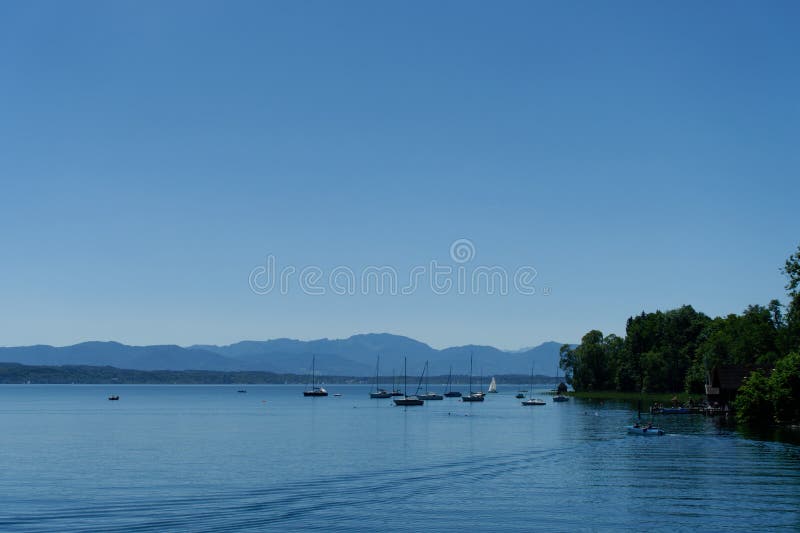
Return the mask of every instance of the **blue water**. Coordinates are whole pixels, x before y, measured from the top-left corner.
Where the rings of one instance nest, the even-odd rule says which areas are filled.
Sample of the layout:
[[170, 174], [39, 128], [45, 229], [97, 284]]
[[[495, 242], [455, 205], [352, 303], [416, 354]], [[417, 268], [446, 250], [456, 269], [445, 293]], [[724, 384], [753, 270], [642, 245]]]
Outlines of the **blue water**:
[[[625, 404], [571, 401], [542, 407], [521, 407], [510, 386], [477, 405], [449, 399], [411, 408], [395, 408], [390, 400], [370, 400], [366, 386], [328, 386], [343, 397], [304, 398], [296, 386], [247, 386], [248, 394], [238, 394], [236, 386], [0, 386], [0, 531], [101, 531], [428, 530], [514, 531], [549, 530], [800, 530], [800, 445], [748, 439], [699, 416], [666, 416], [655, 419], [669, 434], [652, 438], [626, 435], [622, 427], [636, 417]], [[112, 392], [122, 396], [117, 403], [105, 399]]]

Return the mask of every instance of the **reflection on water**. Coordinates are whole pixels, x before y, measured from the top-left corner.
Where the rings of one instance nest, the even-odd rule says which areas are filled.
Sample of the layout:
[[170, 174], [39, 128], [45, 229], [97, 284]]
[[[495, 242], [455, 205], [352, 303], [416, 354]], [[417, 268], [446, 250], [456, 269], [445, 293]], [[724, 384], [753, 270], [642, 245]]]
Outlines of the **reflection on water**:
[[656, 439], [625, 435], [623, 427], [637, 416], [628, 404], [579, 401], [524, 409], [514, 397], [517, 387], [508, 386], [479, 405], [447, 399], [412, 408], [393, 407], [391, 400], [370, 400], [367, 386], [330, 386], [343, 397], [302, 398], [300, 386], [248, 386], [248, 394], [236, 394], [237, 386], [116, 387], [122, 400], [109, 403], [107, 386], [8, 386], [0, 388], [0, 422], [3, 428], [0, 461], [0, 530], [188, 530], [405, 529], [531, 530], [539, 526], [560, 529], [760, 529], [764, 524], [789, 529], [800, 527], [800, 450], [796, 439], [764, 440], [763, 436], [744, 435], [714, 419], [684, 415], [656, 417], [668, 435]]

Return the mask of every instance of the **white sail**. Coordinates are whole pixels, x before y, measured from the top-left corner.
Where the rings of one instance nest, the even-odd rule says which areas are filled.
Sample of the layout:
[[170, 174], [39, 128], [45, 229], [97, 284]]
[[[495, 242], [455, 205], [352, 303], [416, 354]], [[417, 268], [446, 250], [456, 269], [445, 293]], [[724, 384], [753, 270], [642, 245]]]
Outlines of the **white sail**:
[[495, 378], [493, 377], [489, 386], [488, 392], [497, 392], [497, 387]]

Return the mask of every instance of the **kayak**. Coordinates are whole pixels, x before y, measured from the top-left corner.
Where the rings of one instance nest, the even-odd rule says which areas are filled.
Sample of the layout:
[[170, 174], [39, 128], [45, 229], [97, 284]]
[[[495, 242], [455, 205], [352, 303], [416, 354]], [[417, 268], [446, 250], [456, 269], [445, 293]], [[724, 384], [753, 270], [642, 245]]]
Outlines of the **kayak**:
[[633, 434], [647, 436], [663, 436], [664, 432], [662, 429], [654, 427], [648, 428], [643, 426], [639, 427], [631, 426], [626, 426], [628, 434]]

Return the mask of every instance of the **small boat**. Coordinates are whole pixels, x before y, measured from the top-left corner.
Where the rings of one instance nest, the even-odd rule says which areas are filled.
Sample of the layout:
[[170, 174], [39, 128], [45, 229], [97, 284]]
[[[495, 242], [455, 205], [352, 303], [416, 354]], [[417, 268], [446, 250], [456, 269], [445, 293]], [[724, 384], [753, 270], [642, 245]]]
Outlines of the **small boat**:
[[492, 377], [488, 390], [488, 393], [497, 393], [497, 386], [496, 381], [494, 377]]
[[628, 434], [633, 434], [647, 436], [662, 436], [665, 434], [663, 430], [659, 428], [654, 427], [651, 425], [645, 425], [635, 424], [630, 426], [626, 426]]
[[336, 393], [332, 396], [336, 397], [340, 397], [343, 395], [340, 393]]
[[247, 390], [243, 389], [239, 389], [241, 390], [237, 390], [237, 393], [247, 393]]
[[112, 395], [108, 397], [108, 400], [113, 401], [117, 401], [120, 399], [119, 395]]
[[470, 394], [462, 397], [462, 402], [482, 402], [485, 400], [485, 396], [483, 394], [477, 393], [472, 393]]
[[530, 382], [531, 380], [530, 387], [530, 394], [528, 399], [521, 402], [521, 406], [541, 406], [546, 405], [546, 401], [532, 397], [533, 393], [533, 380], [534, 370], [532, 365], [531, 375]]
[[434, 392], [427, 392], [422, 394], [421, 395], [420, 393], [419, 398], [423, 400], [443, 400], [443, 395], [438, 394]]
[[520, 402], [524, 406], [542, 406], [547, 404], [544, 400], [531, 398]]
[[304, 390], [303, 394], [305, 398], [306, 397], [324, 397], [328, 396], [327, 390], [322, 387], [317, 387], [315, 379], [315, 356], [312, 356], [312, 367], [311, 376], [312, 386], [310, 390]]
[[525, 394], [521, 391], [517, 393], [515, 397], [518, 399], [523, 399], [525, 396]]
[[[404, 393], [403, 398], [397, 398], [393, 400], [396, 406], [419, 406], [424, 405], [424, 401], [417, 396], [416, 395], [410, 396], [407, 395], [407, 360], [408, 359], [404, 358]], [[421, 375], [420, 380], [423, 379]], [[419, 390], [419, 384], [418, 387]]]
[[416, 396], [406, 396], [408, 397], [398, 398], [393, 401], [398, 406], [420, 406], [424, 405], [424, 401]]
[[463, 396], [461, 392], [452, 390], [452, 364], [450, 368], [447, 386], [447, 390], [444, 394], [444, 396], [450, 398]]
[[472, 392], [472, 381], [473, 361], [472, 352], [470, 358], [470, 362], [469, 385], [470, 391], [469, 395], [462, 397], [462, 402], [483, 402], [485, 398], [483, 392]]
[[379, 365], [380, 357], [378, 354], [376, 365], [376, 389], [374, 392], [370, 392], [370, 398], [375, 399], [381, 399], [390, 398], [394, 395], [384, 389], [380, 388], [379, 377]]

